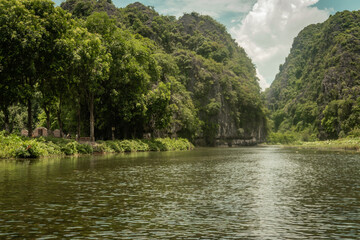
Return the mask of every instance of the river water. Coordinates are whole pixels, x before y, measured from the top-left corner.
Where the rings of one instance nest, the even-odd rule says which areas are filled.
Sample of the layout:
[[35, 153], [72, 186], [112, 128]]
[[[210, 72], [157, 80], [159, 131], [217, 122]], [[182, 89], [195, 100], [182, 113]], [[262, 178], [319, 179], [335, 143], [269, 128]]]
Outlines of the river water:
[[360, 239], [360, 155], [351, 153], [306, 151], [268, 147], [253, 147], [251, 148], [202, 148], [186, 152], [162, 152], [80, 157], [81, 158], [43, 159], [31, 162], [0, 161], [0, 239], [24, 238], [35, 239], [65, 238], [72, 239]]

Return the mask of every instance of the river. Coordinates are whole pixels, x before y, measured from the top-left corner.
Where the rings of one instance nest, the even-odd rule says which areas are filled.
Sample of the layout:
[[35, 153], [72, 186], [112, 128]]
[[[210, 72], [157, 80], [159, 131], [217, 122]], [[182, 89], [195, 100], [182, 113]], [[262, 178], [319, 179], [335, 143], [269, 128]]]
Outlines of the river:
[[55, 238], [82, 239], [292, 239], [360, 239], [360, 155], [346, 152], [321, 152], [313, 150], [305, 151], [272, 147], [250, 147], [248, 148], [200, 148], [193, 151], [181, 152], [159, 152], [96, 156], [90, 156], [75, 158], [50, 158], [33, 161], [0, 161], [0, 239], [24, 238], [31, 239], [50, 239]]

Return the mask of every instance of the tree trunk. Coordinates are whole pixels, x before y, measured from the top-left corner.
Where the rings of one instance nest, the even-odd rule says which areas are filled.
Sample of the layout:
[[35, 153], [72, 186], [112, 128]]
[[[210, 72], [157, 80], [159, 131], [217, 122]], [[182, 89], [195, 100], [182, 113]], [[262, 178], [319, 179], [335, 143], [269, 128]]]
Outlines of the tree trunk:
[[79, 104], [77, 114], [77, 133], [78, 139], [81, 135], [81, 104], [79, 99]]
[[89, 109], [90, 115], [90, 141], [95, 141], [94, 132], [94, 94], [92, 93], [91, 92], [90, 97]]
[[5, 120], [5, 132], [6, 130], [9, 134], [10, 133], [10, 129], [9, 116], [9, 112], [7, 108], [3, 110], [4, 115], [5, 117], [4, 122]]
[[50, 123], [50, 112], [48, 108], [44, 107], [44, 109], [46, 116], [46, 123], [48, 134], [49, 137], [50, 135], [51, 137], [52, 133], [50, 129], [51, 128]]
[[57, 111], [58, 124], [59, 124], [60, 136], [62, 139], [63, 135], [63, 124], [61, 120], [61, 105], [62, 107], [61, 97], [59, 100], [59, 107]]
[[136, 137], [136, 127], [133, 128], [132, 137], [130, 138], [135, 139]]
[[27, 101], [28, 109], [27, 108], [28, 116], [27, 126], [28, 132], [28, 137], [32, 137], [33, 133], [32, 128], [32, 120], [33, 122], [32, 116], [33, 118], [32, 113], [32, 103], [30, 97]]

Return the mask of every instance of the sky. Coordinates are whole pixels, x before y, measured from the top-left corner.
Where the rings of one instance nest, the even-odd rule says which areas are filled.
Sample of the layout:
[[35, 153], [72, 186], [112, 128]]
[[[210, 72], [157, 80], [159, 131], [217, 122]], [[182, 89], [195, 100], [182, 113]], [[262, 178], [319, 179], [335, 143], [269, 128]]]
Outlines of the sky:
[[[209, 15], [227, 27], [228, 31], [241, 47], [243, 47], [255, 65], [262, 89], [269, 87], [279, 70], [279, 65], [284, 63], [285, 59], [290, 51], [293, 40], [303, 28], [311, 24], [323, 22], [331, 15], [338, 11], [349, 10], [360, 10], [360, 0], [112, 0], [117, 7], [124, 7], [136, 1], [140, 2], [147, 6], [153, 6], [158, 13], [165, 15], [171, 15], [179, 17], [186, 13], [197, 12], [204, 15]], [[55, 0], [55, 3], [59, 5], [63, 0]]]

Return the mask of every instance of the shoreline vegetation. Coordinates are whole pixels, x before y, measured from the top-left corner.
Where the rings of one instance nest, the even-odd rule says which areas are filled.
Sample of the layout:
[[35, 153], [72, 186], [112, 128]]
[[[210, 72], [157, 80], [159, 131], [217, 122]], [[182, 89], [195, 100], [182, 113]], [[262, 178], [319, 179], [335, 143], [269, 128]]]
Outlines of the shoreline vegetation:
[[268, 137], [266, 144], [269, 145], [278, 145], [282, 146], [286, 148], [312, 149], [325, 150], [336, 150], [355, 151], [360, 152], [360, 137], [358, 134], [354, 135], [350, 135], [346, 137], [337, 139], [329, 140], [317, 140], [315, 136], [307, 137], [300, 137], [295, 133], [286, 132], [288, 133], [271, 133]]
[[0, 133], [0, 159], [35, 158], [53, 156], [61, 156], [82, 154], [105, 153], [145, 152], [154, 151], [167, 151], [190, 150], [194, 149], [194, 145], [186, 139], [182, 138], [175, 139], [167, 138], [145, 139], [135, 139], [107, 141], [97, 141], [92, 143], [88, 142], [80, 143], [73, 139], [69, 139], [49, 137], [43, 137], [35, 138], [23, 137], [13, 134], [7, 135], [4, 131]]
[[344, 139], [330, 140], [321, 141], [309, 142], [298, 142], [286, 145], [283, 145], [284, 147], [289, 148], [310, 149], [327, 150], [336, 150], [353, 151], [360, 152], [360, 138], [353, 139], [351, 138], [342, 138]]

